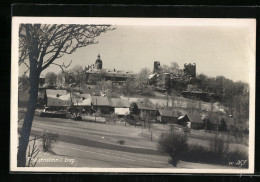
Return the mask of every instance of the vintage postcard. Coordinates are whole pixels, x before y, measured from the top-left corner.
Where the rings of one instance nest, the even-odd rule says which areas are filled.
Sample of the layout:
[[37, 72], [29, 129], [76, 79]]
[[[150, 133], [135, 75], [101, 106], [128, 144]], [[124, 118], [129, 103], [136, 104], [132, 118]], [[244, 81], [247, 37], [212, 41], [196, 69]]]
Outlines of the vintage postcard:
[[93, 172], [168, 173], [205, 173], [254, 174], [255, 122], [255, 73], [256, 19], [224, 19], [168, 18], [126, 18], [12, 17], [11, 103], [10, 171], [37, 172]]

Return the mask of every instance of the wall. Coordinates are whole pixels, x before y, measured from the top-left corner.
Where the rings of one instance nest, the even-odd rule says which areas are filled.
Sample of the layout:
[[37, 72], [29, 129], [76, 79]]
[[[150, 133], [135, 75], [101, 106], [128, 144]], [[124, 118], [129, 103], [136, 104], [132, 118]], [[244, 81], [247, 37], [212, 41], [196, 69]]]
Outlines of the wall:
[[204, 124], [203, 123], [199, 123], [191, 122], [191, 128], [194, 129], [204, 129]]

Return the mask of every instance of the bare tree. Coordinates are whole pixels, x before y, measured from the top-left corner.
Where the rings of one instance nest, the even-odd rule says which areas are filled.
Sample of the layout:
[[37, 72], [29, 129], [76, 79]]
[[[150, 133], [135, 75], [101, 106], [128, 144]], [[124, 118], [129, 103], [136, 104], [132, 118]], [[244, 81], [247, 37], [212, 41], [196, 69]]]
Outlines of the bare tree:
[[53, 72], [48, 72], [47, 74], [46, 72], [45, 78], [45, 82], [50, 86], [56, 86], [57, 79], [58, 75]]
[[37, 102], [39, 81], [39, 77], [42, 71], [52, 65], [59, 66], [62, 70], [70, 65], [60, 64], [54, 62], [65, 54], [71, 54], [79, 48], [98, 43], [95, 39], [97, 37], [101, 34], [109, 30], [114, 30], [108, 25], [79, 25], [71, 24], [67, 25], [61, 24], [60, 25], [54, 24], [20, 24], [19, 31], [19, 65], [23, 64], [27, 67], [29, 72], [30, 88], [30, 95], [27, 110], [21, 131], [19, 141], [19, 145], [17, 157], [17, 167], [24, 167], [26, 163], [26, 151], [28, 144], [30, 134], [36, 106]]
[[77, 65], [75, 66], [69, 71], [72, 76], [75, 79], [73, 79], [75, 82], [75, 87], [76, 85], [78, 89], [81, 90], [82, 88], [81, 89], [82, 84], [86, 83], [86, 76], [85, 78], [84, 73], [85, 73], [83, 67], [81, 65]]
[[148, 79], [150, 72], [150, 70], [146, 68], [142, 68], [137, 77], [134, 81], [135, 82], [135, 86], [134, 89], [139, 91], [139, 92], [143, 94], [147, 88], [149, 77]]

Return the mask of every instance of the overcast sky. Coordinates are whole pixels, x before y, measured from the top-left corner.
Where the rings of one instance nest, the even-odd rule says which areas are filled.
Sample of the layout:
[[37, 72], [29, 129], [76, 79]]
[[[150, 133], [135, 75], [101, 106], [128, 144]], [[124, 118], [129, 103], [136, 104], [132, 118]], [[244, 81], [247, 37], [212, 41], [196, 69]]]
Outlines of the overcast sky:
[[[56, 63], [68, 63], [72, 60], [71, 68], [77, 64], [85, 66], [95, 63], [98, 53], [100, 53], [103, 64], [103, 68], [114, 68], [124, 70], [131, 70], [138, 73], [142, 68], [148, 67], [152, 72], [154, 61], [160, 61], [162, 66], [164, 64], [170, 65], [171, 62], [177, 62], [182, 69], [185, 63], [196, 63], [197, 67], [197, 74], [203, 73], [209, 76], [215, 76], [222, 75], [235, 81], [249, 81], [249, 61], [252, 56], [254, 50], [250, 34], [249, 28], [244, 26], [172, 26], [136, 25], [114, 25], [116, 30], [105, 33], [98, 37], [99, 44], [87, 46], [79, 49], [71, 55], [66, 55], [59, 59]], [[42, 75], [50, 71], [59, 72], [60, 67], [52, 66], [42, 73]], [[20, 67], [20, 74], [24, 70]]]

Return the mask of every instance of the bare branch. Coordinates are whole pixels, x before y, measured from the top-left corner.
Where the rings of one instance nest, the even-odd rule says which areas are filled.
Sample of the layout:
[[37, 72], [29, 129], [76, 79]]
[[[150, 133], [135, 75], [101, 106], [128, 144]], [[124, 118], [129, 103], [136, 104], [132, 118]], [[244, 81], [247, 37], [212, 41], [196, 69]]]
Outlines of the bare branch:
[[72, 59], [69, 64], [65, 65], [64, 62], [61, 66], [61, 64], [53, 63], [50, 64], [58, 66], [61, 68], [63, 74], [65, 72], [64, 69], [65, 68], [67, 68], [71, 65], [72, 61]]
[[[37, 72], [39, 73], [43, 70], [50, 66], [56, 59], [61, 58], [65, 54], [71, 54], [79, 48], [98, 43], [94, 38], [105, 32], [109, 30], [113, 30], [113, 28], [110, 28], [110, 25], [75, 25], [77, 24], [63, 25], [65, 24], [60, 25], [52, 24], [54, 25], [46, 24], [21, 24], [19, 28], [19, 65], [26, 61], [25, 60], [29, 59], [30, 52], [33, 48], [35, 52], [33, 53], [35, 63], [32, 65], [37, 66]], [[31, 42], [33, 40], [34, 45], [32, 47]], [[36, 39], [34, 38], [36, 35]], [[49, 57], [46, 59], [44, 58]]]

